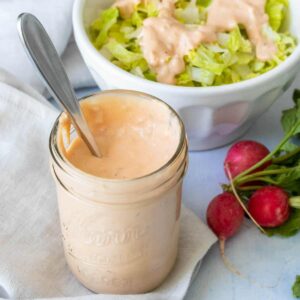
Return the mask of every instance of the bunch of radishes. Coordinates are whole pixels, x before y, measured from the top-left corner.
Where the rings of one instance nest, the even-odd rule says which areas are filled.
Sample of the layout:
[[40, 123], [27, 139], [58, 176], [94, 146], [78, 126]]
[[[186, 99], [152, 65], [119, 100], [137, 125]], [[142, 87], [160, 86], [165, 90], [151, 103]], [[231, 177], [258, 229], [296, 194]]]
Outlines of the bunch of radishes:
[[[210, 227], [219, 238], [221, 247], [221, 253], [224, 254], [224, 250], [225, 240], [234, 235], [240, 228], [246, 213], [263, 232], [262, 227], [270, 228], [279, 226], [286, 222], [289, 217], [290, 211], [288, 194], [282, 187], [271, 185], [261, 185], [257, 179], [262, 172], [272, 164], [272, 160], [265, 160], [271, 152], [263, 145], [254, 141], [241, 141], [234, 144], [229, 150], [224, 162], [224, 170], [231, 183], [225, 190], [227, 190], [215, 197], [210, 203], [207, 209], [207, 222]], [[239, 188], [251, 191], [249, 197], [246, 202], [240, 198], [238, 192]], [[254, 173], [259, 175], [253, 177], [253, 182], [250, 175]]]
[[[213, 199], [207, 209], [207, 223], [219, 238], [221, 255], [226, 267], [238, 275], [242, 275], [226, 258], [224, 253], [225, 241], [239, 230], [246, 214], [261, 231], [270, 235], [277, 234], [286, 237], [292, 236], [300, 231], [300, 116], [300, 90], [295, 90], [293, 95], [294, 107], [282, 112], [281, 123], [284, 134], [283, 138], [271, 152], [263, 144], [253, 141], [241, 141], [234, 144], [229, 150], [224, 162], [224, 169], [230, 183], [222, 185], [224, 192]], [[293, 293], [296, 297], [300, 297], [300, 276], [297, 276], [293, 289]]]
[[294, 141], [299, 141], [300, 135], [300, 90], [295, 90], [293, 95], [294, 107], [282, 112], [281, 123], [284, 134], [283, 138], [271, 152], [263, 145], [255, 141], [241, 141], [234, 144], [229, 150], [224, 162], [224, 170], [229, 180], [229, 184], [222, 185], [224, 192], [213, 199], [207, 209], [207, 223], [219, 238], [221, 253], [225, 263], [224, 254], [225, 240], [234, 235], [240, 228], [246, 214], [263, 233], [274, 234], [278, 234], [284, 236], [291, 236], [300, 230], [300, 146]]

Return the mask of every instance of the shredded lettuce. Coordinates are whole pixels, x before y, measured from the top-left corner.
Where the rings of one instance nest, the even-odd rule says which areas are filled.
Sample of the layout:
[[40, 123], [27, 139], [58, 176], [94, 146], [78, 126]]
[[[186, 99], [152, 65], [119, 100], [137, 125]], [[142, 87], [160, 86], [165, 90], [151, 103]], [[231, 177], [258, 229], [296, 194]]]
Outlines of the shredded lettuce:
[[105, 46], [106, 49], [109, 50], [112, 55], [121, 62], [129, 67], [137, 61], [143, 58], [141, 54], [138, 54], [128, 50], [123, 46], [115, 40], [111, 39], [110, 39], [108, 43]]
[[266, 13], [268, 14], [269, 18], [269, 23], [272, 29], [276, 31], [278, 31], [282, 25], [286, 15], [288, 4], [288, 0], [268, 0], [266, 6]]
[[190, 51], [189, 55], [186, 58], [186, 60], [189, 65], [205, 69], [206, 70], [212, 72], [217, 75], [221, 75], [224, 69], [225, 65], [225, 64], [220, 61], [220, 62], [216, 59], [218, 55], [211, 51], [206, 47], [202, 45], [201, 44], [197, 50]]
[[[286, 20], [286, 14], [288, 6], [288, 0], [266, 0], [266, 12], [269, 18], [269, 26], [263, 29], [265, 35], [276, 43], [278, 50], [277, 54], [272, 60], [265, 62], [259, 61], [256, 57], [254, 49], [243, 27], [237, 27], [229, 32], [219, 33], [217, 42], [209, 44], [202, 44], [185, 56], [186, 69], [176, 77], [176, 84], [182, 86], [213, 86], [233, 83], [256, 77], [274, 68], [286, 59], [292, 53], [296, 46], [296, 40], [289, 33], [283, 32], [282, 28]], [[112, 7], [102, 11], [99, 16], [88, 28], [90, 39], [96, 48], [108, 59], [121, 68], [137, 76], [150, 80], [156, 81], [156, 75], [149, 67], [143, 55], [138, 41], [143, 23], [146, 18], [158, 16], [157, 0], [144, 1], [135, 7], [135, 11], [130, 18], [125, 19], [120, 16], [118, 8]], [[212, 0], [176, 0], [175, 17], [181, 22], [188, 25], [205, 23], [207, 8]]]
[[242, 44], [242, 36], [240, 32], [239, 27], [237, 27], [231, 31], [229, 35], [229, 37], [227, 43], [227, 48], [232, 52], [236, 52], [241, 48]]
[[196, 0], [190, 0], [190, 2], [184, 7], [177, 8], [175, 11], [175, 15], [177, 19], [183, 23], [188, 24], [200, 24], [204, 19], [204, 9], [201, 10], [199, 6], [197, 5]]
[[108, 35], [109, 31], [113, 25], [117, 23], [118, 18], [119, 14], [119, 10], [114, 7], [112, 7], [108, 9], [101, 12], [100, 17], [93, 22], [90, 27], [90, 35], [92, 39], [94, 37], [93, 43], [97, 49], [101, 48], [108, 38]]

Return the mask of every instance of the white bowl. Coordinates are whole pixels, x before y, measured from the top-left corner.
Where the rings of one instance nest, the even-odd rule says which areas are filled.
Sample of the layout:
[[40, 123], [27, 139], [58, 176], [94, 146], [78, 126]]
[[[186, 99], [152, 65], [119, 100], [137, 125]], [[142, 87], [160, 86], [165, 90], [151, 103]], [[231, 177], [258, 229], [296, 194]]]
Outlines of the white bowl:
[[[221, 146], [230, 142], [244, 134], [259, 116], [267, 110], [270, 106], [291, 84], [300, 68], [300, 44], [288, 59], [276, 68], [256, 78], [233, 84], [214, 87], [180, 87], [150, 81], [140, 78], [125, 71], [111, 63], [94, 48], [87, 35], [86, 29], [93, 19], [97, 17], [100, 10], [106, 8], [112, 4], [113, 0], [76, 0], [73, 9], [73, 23], [75, 38], [80, 51], [92, 75], [101, 89], [113, 89], [117, 88], [137, 90], [151, 94], [165, 101], [179, 112], [184, 121], [189, 139], [189, 150], [205, 150]], [[291, 33], [300, 41], [300, 0], [290, 0], [289, 27]]]

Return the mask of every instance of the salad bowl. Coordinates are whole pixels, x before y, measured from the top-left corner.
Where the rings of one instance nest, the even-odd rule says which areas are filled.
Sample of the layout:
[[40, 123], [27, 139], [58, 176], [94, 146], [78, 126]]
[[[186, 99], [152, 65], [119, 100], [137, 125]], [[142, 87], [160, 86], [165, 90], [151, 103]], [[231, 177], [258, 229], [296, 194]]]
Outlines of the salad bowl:
[[[76, 42], [83, 58], [96, 82], [101, 89], [131, 89], [151, 94], [165, 101], [177, 111], [184, 121], [189, 141], [189, 150], [206, 150], [222, 146], [231, 142], [241, 136], [248, 130], [258, 117], [262, 115], [275, 101], [280, 96], [287, 90], [295, 78], [300, 67], [300, 47], [299, 42], [293, 53], [282, 63], [270, 71], [254, 78], [236, 83], [226, 85], [207, 87], [186, 87], [164, 84], [143, 79], [119, 68], [103, 56], [93, 45], [89, 39], [87, 32], [87, 28], [94, 19], [99, 15], [99, 11], [110, 6], [115, 1], [109, 0], [75, 0], [73, 10], [73, 25]], [[286, 29], [300, 42], [300, 0], [290, 0]]]

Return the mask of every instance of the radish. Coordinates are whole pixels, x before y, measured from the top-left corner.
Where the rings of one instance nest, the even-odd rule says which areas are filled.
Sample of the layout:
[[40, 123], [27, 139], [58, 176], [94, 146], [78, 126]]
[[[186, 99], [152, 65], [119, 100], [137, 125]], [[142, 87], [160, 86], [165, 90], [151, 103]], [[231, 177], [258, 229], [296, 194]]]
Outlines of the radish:
[[240, 273], [234, 269], [228, 261], [225, 256], [225, 241], [236, 233], [240, 228], [243, 221], [244, 215], [244, 211], [243, 209], [233, 194], [228, 192], [223, 192], [223, 193], [215, 197], [210, 203], [207, 209], [206, 215], [207, 219], [207, 223], [214, 233], [218, 236], [220, 243], [220, 250], [222, 258], [226, 266], [232, 271], [237, 274]]
[[289, 203], [289, 196], [282, 188], [274, 186], [266, 186], [256, 191], [250, 198], [248, 204], [248, 209], [253, 218], [255, 219], [258, 224], [264, 227], [276, 227], [282, 225], [289, 217], [290, 212]]
[[[224, 169], [227, 176], [229, 179], [227, 168], [230, 172], [233, 179], [234, 178], [241, 173], [253, 166], [260, 161], [270, 153], [268, 149], [263, 145], [255, 141], [240, 141], [231, 146], [228, 152], [224, 162]], [[255, 170], [255, 172], [264, 170], [266, 168], [271, 164], [271, 160], [263, 165], [259, 168]]]

